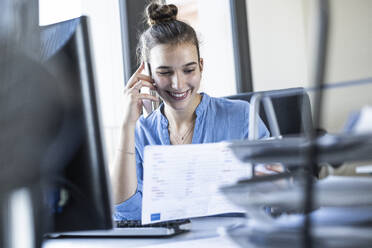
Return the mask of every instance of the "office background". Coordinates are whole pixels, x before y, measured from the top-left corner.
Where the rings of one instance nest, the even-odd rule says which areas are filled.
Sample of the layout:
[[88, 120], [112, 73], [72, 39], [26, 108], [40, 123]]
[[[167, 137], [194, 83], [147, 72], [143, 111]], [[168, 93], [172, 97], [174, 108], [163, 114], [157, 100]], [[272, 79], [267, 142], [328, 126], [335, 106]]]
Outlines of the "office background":
[[[309, 87], [310, 62], [313, 57], [312, 48], [312, 28], [310, 20], [313, 14], [312, 0], [246, 0], [251, 58], [253, 86], [255, 91], [295, 87]], [[119, 0], [64, 0], [40, 0], [40, 24], [46, 24], [64, 20], [84, 14], [90, 17], [99, 93], [102, 110], [102, 114], [109, 160], [113, 158], [118, 137], [122, 111], [120, 102], [124, 84], [124, 79], [119, 6]], [[372, 77], [372, 33], [370, 29], [372, 25], [372, 0], [331, 0], [331, 24], [326, 82], [332, 84], [346, 81]], [[213, 96], [224, 96], [236, 93], [231, 24], [228, 0], [215, 0], [211, 1], [185, 0], [173, 0], [168, 2], [186, 5], [182, 8], [185, 19], [192, 18], [191, 24], [195, 26], [201, 37], [201, 53], [205, 60], [205, 68], [202, 90]], [[325, 95], [323, 125], [329, 132], [340, 132], [349, 114], [367, 104], [372, 104], [372, 84], [328, 90]]]

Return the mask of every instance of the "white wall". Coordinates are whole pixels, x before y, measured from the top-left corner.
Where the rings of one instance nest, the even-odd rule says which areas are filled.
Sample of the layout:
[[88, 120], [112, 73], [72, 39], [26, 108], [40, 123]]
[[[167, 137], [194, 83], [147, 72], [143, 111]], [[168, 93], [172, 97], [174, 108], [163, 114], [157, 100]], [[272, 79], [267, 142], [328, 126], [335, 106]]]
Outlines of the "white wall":
[[57, 0], [39, 0], [39, 25], [47, 25], [67, 20], [75, 18], [81, 16], [82, 10], [82, 0], [63, 0], [65, 1]]
[[211, 1], [198, 1], [199, 21], [199, 30], [201, 34], [201, 55], [204, 59], [204, 69], [201, 90], [213, 96], [224, 96], [236, 94], [235, 69], [233, 50], [232, 37], [231, 20], [229, 8], [229, 1], [223, 0], [213, 0], [213, 9], [211, 9]]
[[122, 115], [122, 110], [120, 102], [124, 88], [124, 84], [122, 52], [120, 22], [119, 1], [115, 0], [107, 0], [103, 1], [97, 0], [83, 0], [82, 13], [89, 16], [91, 25], [90, 27], [94, 50], [95, 63], [99, 97], [101, 108], [101, 114], [103, 122], [106, 145], [109, 164], [112, 162], [118, 141], [120, 122]]
[[[313, 42], [312, 38], [313, 6], [314, 0], [246, 0], [247, 2], [253, 77], [255, 90], [266, 90], [301, 86], [308, 87], [310, 75], [310, 62], [313, 58], [312, 48]], [[332, 0], [331, 5], [331, 21], [326, 79], [326, 83], [335, 83], [343, 81], [372, 77], [372, 30], [372, 0]], [[323, 126], [330, 132], [340, 132], [351, 111], [360, 109], [363, 105], [372, 104], [372, 85], [357, 86], [326, 91], [324, 105]]]
[[[328, 59], [326, 82], [331, 83], [349, 80], [354, 80], [363, 78], [372, 77], [372, 1], [368, 0], [331, 0], [331, 24]], [[337, 131], [341, 129], [351, 111], [355, 111], [367, 104], [372, 104], [372, 84], [338, 89], [327, 91], [323, 118], [326, 128], [333, 131]]]
[[307, 62], [305, 45], [303, 7], [301, 0], [247, 0], [247, 9], [252, 67], [253, 80], [254, 84], [253, 86], [256, 91], [295, 87], [307, 85]]
[[205, 92], [212, 96], [224, 96], [236, 94], [235, 69], [233, 50], [231, 22], [229, 1], [225, 0], [213, 0], [213, 6], [210, 1], [190, 0], [166, 0], [167, 3], [175, 4], [179, 8], [178, 19], [185, 21], [189, 24], [196, 30], [200, 43], [200, 48], [201, 56], [204, 60], [204, 68], [201, 85], [199, 92]]
[[39, 21], [40, 25], [47, 25], [67, 20], [78, 17], [86, 14], [89, 18], [93, 54], [98, 93], [104, 132], [104, 136], [107, 150], [108, 160], [110, 164], [114, 156], [115, 149], [118, 142], [120, 121], [122, 115], [121, 100], [124, 87], [121, 36], [120, 23], [119, 0], [107, 0], [103, 1], [97, 0], [39, 0], [40, 12], [40, 16]]

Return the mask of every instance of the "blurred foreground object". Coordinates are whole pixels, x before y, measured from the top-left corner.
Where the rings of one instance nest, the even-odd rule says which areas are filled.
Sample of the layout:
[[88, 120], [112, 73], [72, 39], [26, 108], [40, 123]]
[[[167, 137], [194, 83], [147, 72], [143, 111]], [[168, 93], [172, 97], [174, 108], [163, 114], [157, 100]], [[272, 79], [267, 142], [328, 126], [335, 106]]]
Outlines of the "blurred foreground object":
[[2, 0], [0, 5], [0, 133], [0, 247], [20, 247], [24, 248], [41, 246], [42, 233], [48, 224], [44, 216], [45, 212], [42, 195], [46, 179], [54, 169], [58, 169], [58, 165], [51, 164], [48, 157], [55, 146], [59, 142], [57, 138], [63, 123], [65, 108], [62, 84], [57, 84], [57, 79], [47, 72], [39, 62], [40, 54], [40, 36], [38, 30], [38, 0], [20, 0], [16, 1]]

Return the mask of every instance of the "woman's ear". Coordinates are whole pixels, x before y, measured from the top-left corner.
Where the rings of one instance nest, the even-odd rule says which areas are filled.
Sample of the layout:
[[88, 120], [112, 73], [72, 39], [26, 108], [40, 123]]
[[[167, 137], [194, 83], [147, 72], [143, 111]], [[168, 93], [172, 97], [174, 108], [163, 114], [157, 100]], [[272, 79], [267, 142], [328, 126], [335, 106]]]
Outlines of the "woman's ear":
[[203, 70], [203, 58], [200, 58], [199, 63], [200, 72], [204, 71]]

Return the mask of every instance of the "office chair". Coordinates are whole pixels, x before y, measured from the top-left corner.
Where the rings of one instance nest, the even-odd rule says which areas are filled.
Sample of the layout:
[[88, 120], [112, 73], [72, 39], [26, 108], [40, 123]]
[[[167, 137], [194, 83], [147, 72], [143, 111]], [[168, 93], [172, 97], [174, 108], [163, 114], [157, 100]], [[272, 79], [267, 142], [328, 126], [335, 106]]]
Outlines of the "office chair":
[[[305, 134], [313, 128], [312, 121], [310, 100], [308, 94], [301, 86], [297, 88], [292, 88], [268, 91], [242, 93], [224, 97], [226, 98], [239, 100], [250, 101], [252, 96], [256, 93], [260, 93], [270, 97], [273, 105], [279, 127], [280, 134], [283, 136], [287, 136]], [[268, 128], [269, 124], [267, 114], [264, 110], [263, 106], [261, 103], [259, 114], [260, 117]]]
[[[292, 88], [268, 91], [242, 93], [224, 97], [233, 100], [239, 100], [250, 101], [253, 95], [257, 93], [261, 93], [265, 96], [270, 96], [278, 124], [280, 136], [284, 137], [300, 135], [308, 135], [313, 127], [311, 109], [310, 100], [308, 95], [304, 88], [299, 87], [297, 88]], [[263, 104], [260, 104], [259, 116], [269, 129], [269, 123], [266, 111], [265, 113]], [[323, 136], [326, 132], [319, 129], [318, 134]], [[294, 167], [292, 168], [288, 168], [290, 172], [298, 170]], [[318, 177], [319, 170], [314, 172], [314, 176]]]

